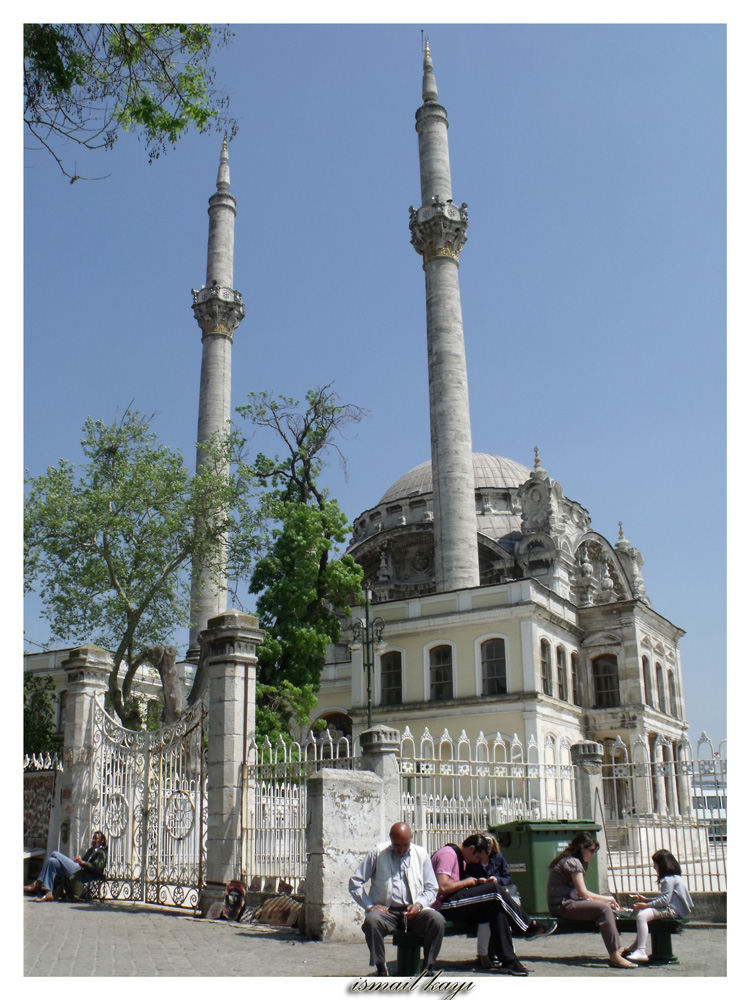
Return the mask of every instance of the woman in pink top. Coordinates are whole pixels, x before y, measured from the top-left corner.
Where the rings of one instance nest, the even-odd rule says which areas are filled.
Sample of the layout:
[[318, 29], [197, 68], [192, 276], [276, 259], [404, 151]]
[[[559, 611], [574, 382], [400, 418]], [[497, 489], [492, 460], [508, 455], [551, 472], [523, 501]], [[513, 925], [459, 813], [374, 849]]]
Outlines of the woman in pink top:
[[500, 972], [517, 976], [525, 976], [529, 973], [516, 957], [511, 936], [511, 925], [528, 939], [552, 933], [557, 925], [555, 921], [544, 927], [540, 922], [531, 920], [512, 899], [505, 888], [499, 885], [494, 878], [465, 877], [465, 865], [471, 863], [486, 864], [490, 853], [490, 840], [482, 834], [474, 834], [464, 840], [461, 845], [447, 845], [433, 854], [432, 863], [440, 891], [433, 906], [447, 918], [458, 922], [478, 923], [489, 922], [491, 945], [501, 961]]

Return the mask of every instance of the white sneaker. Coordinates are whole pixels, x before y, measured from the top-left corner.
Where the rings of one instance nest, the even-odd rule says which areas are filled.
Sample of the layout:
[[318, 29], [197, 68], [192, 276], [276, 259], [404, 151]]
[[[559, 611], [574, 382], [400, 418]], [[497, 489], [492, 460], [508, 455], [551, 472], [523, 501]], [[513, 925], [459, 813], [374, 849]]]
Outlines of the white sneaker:
[[638, 962], [644, 962], [649, 960], [649, 957], [645, 950], [646, 949], [637, 949], [632, 951], [627, 954], [627, 959], [631, 961]]

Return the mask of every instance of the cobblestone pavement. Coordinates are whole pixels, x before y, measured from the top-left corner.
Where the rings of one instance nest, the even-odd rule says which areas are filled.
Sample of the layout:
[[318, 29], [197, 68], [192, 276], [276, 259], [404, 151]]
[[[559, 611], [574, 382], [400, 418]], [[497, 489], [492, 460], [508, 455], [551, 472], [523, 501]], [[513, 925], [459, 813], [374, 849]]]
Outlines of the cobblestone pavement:
[[[235, 925], [196, 919], [177, 911], [126, 903], [38, 904], [24, 900], [24, 976], [41, 977], [342, 977], [333, 994], [347, 994], [370, 973], [364, 938], [361, 943], [314, 942], [304, 939], [297, 931], [258, 925]], [[610, 979], [665, 979], [684, 977], [724, 977], [727, 973], [726, 929], [693, 925], [672, 940], [681, 964], [623, 971], [609, 969], [601, 939], [595, 934], [554, 935], [529, 942], [516, 941], [517, 953], [531, 971], [526, 983], [546, 977], [606, 977]], [[472, 997], [509, 982], [506, 976], [481, 972], [475, 961], [475, 941], [462, 937], [446, 937], [438, 962], [442, 980], [473, 980]], [[388, 951], [391, 972], [395, 973], [395, 947]], [[328, 979], [326, 996], [335, 985]]]

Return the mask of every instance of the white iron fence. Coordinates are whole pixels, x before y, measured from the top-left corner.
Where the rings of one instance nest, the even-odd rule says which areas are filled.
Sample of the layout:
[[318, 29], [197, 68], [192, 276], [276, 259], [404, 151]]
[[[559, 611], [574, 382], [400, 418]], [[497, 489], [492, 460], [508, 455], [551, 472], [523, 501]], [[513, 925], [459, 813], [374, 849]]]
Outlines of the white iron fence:
[[417, 739], [407, 727], [401, 738], [400, 757], [403, 819], [411, 826], [415, 841], [432, 853], [447, 842], [459, 842], [472, 833], [515, 820], [570, 819], [576, 817], [575, 778], [568, 741], [563, 740], [556, 745], [549, 739], [541, 750], [533, 737], [525, 747], [517, 736], [509, 739], [498, 734], [488, 739], [482, 734], [472, 743], [463, 731], [456, 741], [445, 730], [439, 738], [433, 738], [428, 729]]
[[[459, 842], [471, 833], [518, 820], [559, 820], [592, 819], [605, 829], [608, 847], [608, 875], [612, 892], [647, 892], [655, 889], [651, 855], [659, 848], [670, 850], [680, 861], [692, 892], [724, 891], [726, 887], [726, 761], [702, 735], [695, 756], [686, 740], [669, 743], [660, 738], [634, 740], [631, 761], [627, 746], [620, 737], [605, 744], [602, 799], [596, 802], [593, 816], [579, 817], [576, 799], [576, 773], [569, 741], [547, 739], [542, 747], [532, 738], [524, 745], [519, 738], [498, 735], [470, 740], [463, 731], [456, 740], [446, 731], [436, 738], [426, 729], [418, 738], [407, 728], [401, 736], [399, 758], [403, 820], [410, 824], [415, 841], [431, 852], [449, 842]], [[302, 891], [306, 867], [306, 778], [321, 767], [359, 767], [347, 738], [334, 739], [326, 730], [322, 737], [309, 734], [305, 743], [251, 744], [243, 787], [242, 878], [254, 888], [276, 890], [284, 883], [293, 891]]]
[[691, 890], [697, 892], [727, 891], [727, 760], [704, 733], [698, 741], [695, 756], [687, 739], [669, 743], [660, 737], [651, 740], [640, 735], [634, 742], [631, 753], [620, 737], [606, 745], [603, 769], [605, 830], [607, 839], [610, 886], [613, 891], [634, 893], [654, 889], [654, 871], [651, 858], [656, 849], [667, 849], [677, 858]]
[[304, 742], [285, 742], [282, 737], [274, 747], [267, 736], [259, 746], [251, 737], [243, 779], [242, 795], [243, 799], [241, 831], [241, 879], [254, 890], [303, 892], [307, 864], [306, 837], [307, 803], [307, 778], [322, 767], [354, 768], [359, 760], [353, 756], [350, 740], [343, 738], [334, 738], [328, 729], [315, 737], [311, 731]]

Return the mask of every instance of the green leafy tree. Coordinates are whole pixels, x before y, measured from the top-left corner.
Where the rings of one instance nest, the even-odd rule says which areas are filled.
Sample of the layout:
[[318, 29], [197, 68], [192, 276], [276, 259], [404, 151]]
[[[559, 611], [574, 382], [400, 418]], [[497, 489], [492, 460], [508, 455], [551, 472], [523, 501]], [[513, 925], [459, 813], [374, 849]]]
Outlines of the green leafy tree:
[[205, 24], [24, 24], [24, 118], [26, 133], [53, 156], [63, 173], [74, 182], [80, 175], [65, 168], [58, 150], [71, 141], [89, 149], [112, 148], [120, 129], [137, 132], [146, 141], [149, 163], [158, 158], [192, 126], [202, 133], [215, 128], [234, 136], [237, 123], [226, 115], [229, 100], [214, 90], [215, 69], [210, 65], [213, 48], [227, 44], [232, 35], [227, 29]]
[[24, 677], [23, 749], [26, 755], [54, 753], [60, 749], [61, 739], [55, 729], [55, 705], [57, 701], [53, 679], [49, 674], [43, 676], [26, 673]]
[[[42, 475], [28, 479], [25, 506], [25, 582], [28, 590], [37, 585], [54, 637], [75, 642], [92, 641], [114, 652], [108, 691], [113, 708], [126, 726], [140, 728], [142, 711], [132, 689], [137, 668], [149, 660], [159, 671], [164, 692], [164, 721], [171, 722], [186, 710], [188, 702], [175, 668], [176, 647], [162, 645], [167, 637], [190, 621], [190, 565], [193, 560], [207, 568], [210, 584], [224, 581], [226, 542], [230, 572], [241, 576], [250, 566], [255, 540], [255, 516], [251, 506], [250, 480], [243, 471], [228, 471], [237, 455], [238, 440], [233, 434], [205, 446], [205, 461], [194, 475], [186, 468], [181, 455], [159, 444], [145, 417], [129, 410], [120, 422], [109, 425], [88, 417], [81, 444], [86, 461], [78, 474], [73, 464], [64, 460]], [[202, 693], [205, 676], [199, 669], [189, 701], [194, 702]]]
[[304, 407], [289, 397], [272, 398], [266, 393], [251, 394], [247, 405], [238, 408], [238, 412], [258, 426], [272, 429], [287, 447], [282, 457], [257, 456], [253, 473], [265, 487], [259, 506], [266, 529], [265, 552], [256, 562], [250, 581], [250, 592], [258, 595], [257, 614], [267, 636], [258, 650], [259, 674], [256, 734], [272, 736], [309, 716], [325, 662], [326, 645], [340, 641], [342, 616], [349, 613], [352, 596], [361, 593], [362, 570], [351, 556], [336, 557], [337, 548], [345, 542], [349, 525], [338, 504], [319, 483], [325, 454], [334, 450], [344, 462], [337, 439], [345, 426], [360, 420], [364, 411], [353, 405], [341, 405], [328, 385], [307, 392]]

